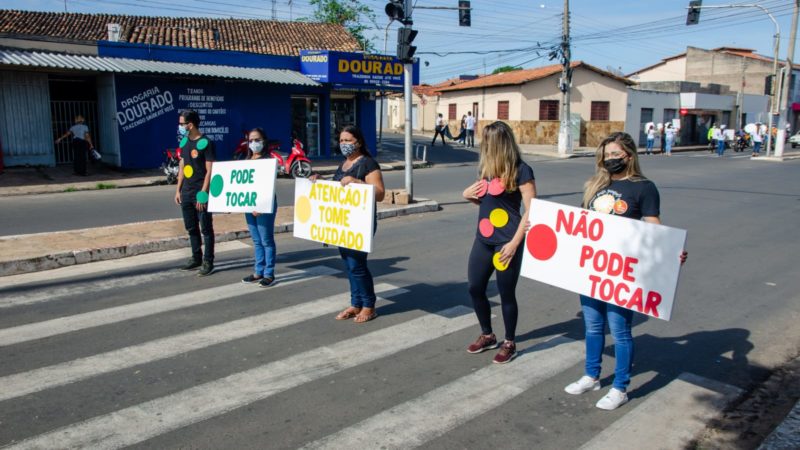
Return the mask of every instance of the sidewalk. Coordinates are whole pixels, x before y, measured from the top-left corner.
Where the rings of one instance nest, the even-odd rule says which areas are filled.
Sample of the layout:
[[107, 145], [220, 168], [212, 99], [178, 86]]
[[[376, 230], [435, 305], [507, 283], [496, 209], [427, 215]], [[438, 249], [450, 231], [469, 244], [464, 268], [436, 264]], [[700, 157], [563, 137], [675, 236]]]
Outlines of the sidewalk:
[[[52, 269], [72, 265], [120, 258], [142, 254], [188, 247], [189, 243], [182, 219], [170, 219], [77, 230], [0, 237], [0, 276]], [[243, 214], [214, 214], [214, 226], [217, 243], [250, 237]], [[418, 198], [413, 204], [405, 205], [377, 203], [377, 216], [379, 220], [391, 217], [437, 211], [439, 207], [436, 201]], [[276, 217], [275, 233], [292, 232], [294, 213], [292, 206], [279, 207]]]

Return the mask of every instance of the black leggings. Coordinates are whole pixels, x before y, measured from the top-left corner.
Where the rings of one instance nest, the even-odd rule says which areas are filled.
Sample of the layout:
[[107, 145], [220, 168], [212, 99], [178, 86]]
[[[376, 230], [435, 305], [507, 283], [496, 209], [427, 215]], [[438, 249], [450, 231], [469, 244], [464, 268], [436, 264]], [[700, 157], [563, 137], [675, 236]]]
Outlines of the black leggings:
[[[492, 333], [490, 306], [486, 292], [490, 277], [495, 270], [493, 262], [494, 254], [500, 251], [503, 245], [491, 245], [483, 243], [476, 239], [471, 250], [468, 265], [468, 277], [469, 291], [477, 317], [481, 327], [482, 334], [487, 335]], [[518, 315], [518, 310], [515, 291], [520, 272], [523, 252], [524, 248], [520, 245], [505, 271], [497, 271], [496, 277], [498, 290], [500, 295], [505, 331], [505, 340], [514, 341]]]

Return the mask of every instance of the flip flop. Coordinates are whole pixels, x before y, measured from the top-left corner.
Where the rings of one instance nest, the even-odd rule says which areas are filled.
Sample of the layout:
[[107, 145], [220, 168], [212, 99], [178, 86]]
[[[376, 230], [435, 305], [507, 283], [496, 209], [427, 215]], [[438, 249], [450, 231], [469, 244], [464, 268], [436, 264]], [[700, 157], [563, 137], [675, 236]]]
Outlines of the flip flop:
[[367, 315], [363, 315], [359, 314], [355, 315], [354, 319], [352, 320], [356, 323], [365, 323], [370, 321], [376, 318], [378, 315], [374, 310], [371, 314]]
[[337, 320], [347, 320], [356, 317], [360, 311], [360, 309], [357, 309], [353, 307], [348, 307], [348, 308], [338, 314], [335, 318]]

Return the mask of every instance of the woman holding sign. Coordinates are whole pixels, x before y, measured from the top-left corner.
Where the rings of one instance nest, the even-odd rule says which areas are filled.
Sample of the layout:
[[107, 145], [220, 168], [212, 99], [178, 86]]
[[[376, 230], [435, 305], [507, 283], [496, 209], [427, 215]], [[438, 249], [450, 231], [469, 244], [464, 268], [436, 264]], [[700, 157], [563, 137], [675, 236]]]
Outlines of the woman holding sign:
[[521, 219], [520, 204], [524, 205], [524, 215], [529, 210], [531, 199], [535, 197], [536, 192], [533, 169], [522, 160], [512, 129], [507, 124], [497, 121], [484, 128], [480, 150], [479, 175], [480, 179], [465, 189], [463, 193], [464, 198], [479, 206], [478, 227], [468, 263], [469, 291], [482, 332], [476, 341], [467, 348], [468, 353], [478, 353], [498, 347], [498, 342], [492, 331], [489, 302], [486, 291], [491, 274], [496, 270], [497, 286], [500, 294], [505, 330], [505, 339], [493, 362], [500, 364], [508, 363], [516, 356], [515, 335], [518, 313], [515, 289], [520, 273], [523, 251], [516, 251], [525, 238], [525, 224]]
[[[615, 132], [602, 141], [596, 153], [595, 175], [587, 181], [584, 187], [583, 207], [591, 210], [659, 224], [660, 206], [659, 193], [654, 183], [644, 177], [639, 164], [636, 145], [632, 137], [625, 132]], [[585, 296], [580, 296], [585, 328], [586, 355], [585, 374], [577, 381], [565, 387], [565, 392], [576, 395], [601, 389], [599, 379], [602, 355], [605, 344], [605, 326], [608, 325], [614, 338], [616, 365], [613, 385], [608, 394], [595, 404], [599, 409], [614, 410], [628, 401], [626, 390], [629, 384], [634, 350], [631, 330], [632, 326], [633, 311], [614, 304]], [[682, 252], [681, 261], [685, 261], [687, 252]]]
[[[242, 279], [242, 283], [258, 283], [260, 287], [268, 287], [274, 282], [274, 271], [276, 256], [276, 247], [274, 237], [274, 225], [278, 199], [274, 199], [272, 213], [262, 213], [254, 212], [245, 214], [247, 225], [253, 241], [255, 258], [254, 272]], [[248, 133], [248, 160], [254, 160], [267, 157], [264, 152], [267, 139], [264, 131], [260, 128], [255, 128]]]
[[[342, 187], [352, 183], [361, 184], [369, 184], [375, 187], [374, 193], [375, 202], [383, 201], [385, 190], [381, 171], [378, 164], [369, 153], [362, 131], [354, 126], [345, 126], [339, 134], [339, 149], [346, 159], [337, 169], [332, 180], [341, 182]], [[364, 323], [372, 320], [378, 316], [375, 310], [376, 297], [372, 275], [367, 266], [368, 253], [342, 247], [338, 247], [340, 254], [345, 263], [350, 284], [351, 296], [351, 305], [336, 316], [336, 320], [347, 320], [352, 318], [356, 323]], [[313, 182], [318, 178], [319, 174], [315, 174], [308, 178]]]

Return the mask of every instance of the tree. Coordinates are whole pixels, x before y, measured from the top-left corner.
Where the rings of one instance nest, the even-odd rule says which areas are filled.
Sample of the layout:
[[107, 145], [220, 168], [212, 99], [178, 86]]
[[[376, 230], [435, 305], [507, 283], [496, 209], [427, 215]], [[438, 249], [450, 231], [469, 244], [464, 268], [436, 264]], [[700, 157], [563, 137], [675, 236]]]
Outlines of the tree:
[[366, 23], [371, 22], [377, 29], [376, 17], [371, 8], [363, 3], [359, 0], [310, 0], [309, 4], [316, 9], [311, 20], [327, 23], [337, 24], [345, 27], [351, 35], [355, 37], [363, 51], [371, 52], [375, 50], [372, 42], [365, 36], [365, 32], [369, 27]]
[[503, 66], [496, 68], [492, 73], [492, 75], [504, 72], [508, 72], [517, 70], [521, 70], [521, 68], [520, 67], [510, 66]]

